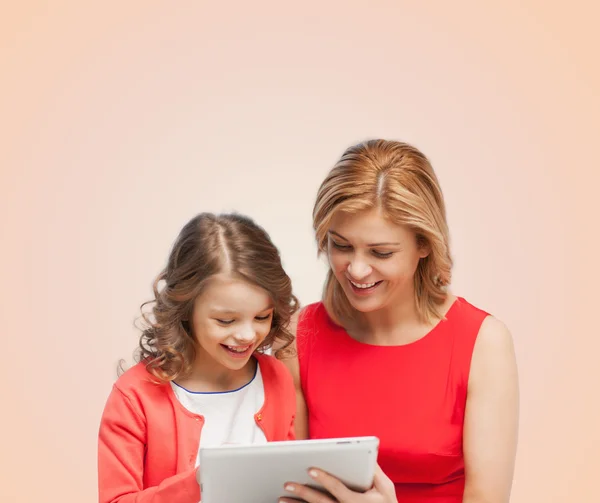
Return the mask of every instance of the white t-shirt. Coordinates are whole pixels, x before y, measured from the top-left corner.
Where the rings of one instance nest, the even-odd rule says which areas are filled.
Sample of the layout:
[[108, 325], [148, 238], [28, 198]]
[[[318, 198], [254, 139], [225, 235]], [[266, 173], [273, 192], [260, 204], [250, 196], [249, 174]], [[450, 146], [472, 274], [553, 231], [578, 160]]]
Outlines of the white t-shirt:
[[[264, 387], [259, 365], [257, 364], [255, 375], [249, 383], [235, 390], [224, 392], [192, 392], [173, 382], [171, 384], [177, 398], [187, 410], [203, 416], [205, 420], [200, 439], [200, 447], [208, 447], [226, 444], [261, 444], [267, 442], [265, 435], [256, 423], [254, 416], [262, 408], [264, 401]], [[199, 463], [199, 457], [197, 457], [196, 467]]]

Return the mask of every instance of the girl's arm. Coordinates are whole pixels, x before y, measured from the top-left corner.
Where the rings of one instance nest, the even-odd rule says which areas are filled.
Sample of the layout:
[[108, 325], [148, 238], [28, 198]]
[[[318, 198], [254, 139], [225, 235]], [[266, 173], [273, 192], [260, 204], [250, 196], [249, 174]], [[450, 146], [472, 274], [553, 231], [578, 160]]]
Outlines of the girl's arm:
[[195, 468], [165, 479], [157, 486], [143, 489], [146, 423], [143, 415], [134, 405], [115, 385], [106, 403], [99, 430], [98, 463], [99, 503], [173, 503], [198, 503], [200, 499], [200, 491]]

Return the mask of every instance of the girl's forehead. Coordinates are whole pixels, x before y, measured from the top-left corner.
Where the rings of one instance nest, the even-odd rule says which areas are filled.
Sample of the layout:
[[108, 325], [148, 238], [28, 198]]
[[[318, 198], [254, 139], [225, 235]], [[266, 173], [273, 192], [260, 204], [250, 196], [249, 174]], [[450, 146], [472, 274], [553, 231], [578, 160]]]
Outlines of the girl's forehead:
[[272, 304], [269, 294], [266, 290], [246, 280], [227, 274], [219, 274], [210, 279], [200, 295], [196, 300], [196, 305], [201, 306], [206, 309], [235, 312], [258, 311], [268, 309]]

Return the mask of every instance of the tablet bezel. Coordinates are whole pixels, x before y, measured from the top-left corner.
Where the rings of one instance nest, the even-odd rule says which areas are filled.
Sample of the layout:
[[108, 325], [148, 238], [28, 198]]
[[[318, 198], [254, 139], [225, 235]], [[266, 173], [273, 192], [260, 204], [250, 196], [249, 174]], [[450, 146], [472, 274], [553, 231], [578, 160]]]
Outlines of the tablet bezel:
[[264, 503], [266, 499], [284, 497], [293, 497], [292, 493], [286, 493], [283, 487], [286, 482], [294, 482], [306, 484], [319, 490], [324, 490], [322, 486], [308, 476], [308, 469], [313, 467], [322, 469], [341, 479], [347, 486], [356, 491], [363, 492], [372, 487], [379, 446], [379, 438], [372, 436], [271, 442], [265, 444], [249, 445], [228, 445], [200, 448], [201, 503], [225, 503], [242, 501], [252, 503], [255, 496], [257, 502]]

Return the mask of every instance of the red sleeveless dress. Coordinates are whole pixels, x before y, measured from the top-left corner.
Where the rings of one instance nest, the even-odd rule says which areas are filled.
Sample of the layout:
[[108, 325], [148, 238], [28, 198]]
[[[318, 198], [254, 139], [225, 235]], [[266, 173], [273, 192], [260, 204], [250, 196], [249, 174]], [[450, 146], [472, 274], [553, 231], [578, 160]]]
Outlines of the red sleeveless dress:
[[462, 503], [465, 479], [462, 443], [467, 388], [472, 352], [479, 329], [487, 314], [459, 297], [441, 321], [424, 337], [410, 344], [399, 346], [378, 346], [361, 343], [351, 338], [345, 330], [332, 322], [322, 303], [311, 304], [303, 309], [298, 323], [297, 340], [301, 382], [309, 413], [309, 438], [327, 438], [376, 435], [380, 440], [379, 464], [395, 484], [398, 501], [402, 503]]

